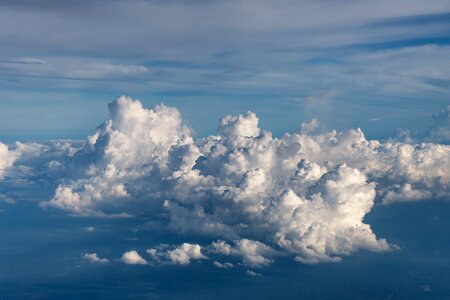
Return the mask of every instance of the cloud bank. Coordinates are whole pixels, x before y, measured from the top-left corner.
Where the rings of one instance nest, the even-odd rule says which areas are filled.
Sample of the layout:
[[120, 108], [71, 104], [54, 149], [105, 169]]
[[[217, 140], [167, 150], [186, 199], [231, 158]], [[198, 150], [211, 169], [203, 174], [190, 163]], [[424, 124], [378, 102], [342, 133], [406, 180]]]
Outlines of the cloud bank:
[[[393, 248], [385, 239], [378, 238], [364, 219], [376, 203], [390, 204], [398, 202], [445, 198], [450, 195], [450, 146], [444, 144], [422, 143], [412, 144], [390, 141], [367, 140], [360, 128], [339, 132], [313, 133], [319, 124], [316, 120], [302, 124], [298, 132], [287, 133], [278, 138], [258, 127], [258, 117], [252, 112], [235, 116], [225, 116], [220, 120], [216, 135], [195, 139], [191, 130], [185, 126], [177, 109], [161, 105], [146, 110], [139, 101], [122, 96], [109, 105], [109, 118], [80, 146], [69, 143], [60, 143], [56, 146], [34, 146], [34, 150], [22, 153], [44, 153], [40, 155], [24, 155], [20, 164], [35, 164], [30, 173], [52, 169], [60, 180], [53, 198], [42, 203], [43, 207], [60, 209], [75, 215], [109, 217], [130, 217], [143, 215], [160, 221], [176, 235], [189, 237], [202, 242], [183, 244], [173, 249], [146, 251], [155, 259], [168, 261], [175, 264], [187, 264], [194, 259], [206, 259], [207, 253], [202, 253], [202, 247], [214, 255], [236, 257], [245, 265], [253, 267], [270, 265], [279, 256], [293, 257], [296, 261], [304, 263], [337, 262], [341, 257], [362, 249], [378, 252], [388, 251]], [[129, 264], [148, 264], [135, 250], [123, 254], [122, 261]], [[442, 128], [445, 124], [445, 110], [435, 116]], [[10, 153], [4, 146], [1, 153]], [[226, 264], [217, 262], [216, 266], [222, 267]], [[10, 166], [12, 162], [3, 163]]]

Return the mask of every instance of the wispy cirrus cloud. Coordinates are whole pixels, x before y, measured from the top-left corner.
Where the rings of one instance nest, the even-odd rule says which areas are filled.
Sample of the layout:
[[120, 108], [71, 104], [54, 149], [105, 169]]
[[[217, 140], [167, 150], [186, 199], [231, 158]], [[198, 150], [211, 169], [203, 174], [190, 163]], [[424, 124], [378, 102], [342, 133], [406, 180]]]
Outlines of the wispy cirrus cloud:
[[[54, 99], [56, 92], [62, 100], [90, 98], [94, 104], [124, 92], [151, 99], [186, 106], [182, 108], [195, 123], [207, 122], [213, 127], [215, 118], [199, 121], [201, 112], [196, 112], [188, 104], [193, 101], [202, 103], [202, 110], [211, 110], [225, 102], [230, 114], [243, 107], [255, 109], [262, 103], [278, 107], [276, 114], [284, 114], [286, 121], [283, 126], [269, 118], [267, 122], [280, 127], [280, 133], [294, 127], [294, 118], [287, 116], [294, 104], [284, 100], [300, 99], [334, 90], [340, 91], [333, 101], [340, 104], [339, 116], [321, 110], [320, 104], [314, 106], [314, 115], [302, 111], [305, 103], [297, 103], [294, 110], [309, 117], [323, 117], [332, 128], [341, 127], [342, 120], [349, 120], [342, 128], [361, 126], [374, 130], [369, 118], [375, 106], [377, 115], [387, 114], [386, 123], [398, 127], [418, 127], [405, 116], [410, 115], [426, 123], [432, 112], [448, 103], [448, 67], [449, 24], [447, 16], [450, 10], [446, 1], [380, 1], [374, 2], [334, 1], [250, 1], [180, 2], [142, 1], [134, 0], [125, 4], [119, 1], [98, 1], [58, 4], [50, 1], [28, 2], [3, 1], [0, 16], [0, 62], [0, 85], [7, 96], [4, 100], [15, 104], [5, 107], [14, 118], [4, 119], [2, 127], [19, 128], [17, 106], [29, 104], [35, 97]], [[46, 116], [45, 122], [29, 115], [28, 130], [35, 123], [44, 122], [43, 126], [52, 130], [59, 128], [81, 128], [75, 119], [53, 119], [50, 110], [57, 110], [58, 114], [67, 113], [63, 107], [43, 103], [39, 113]], [[84, 113], [102, 117], [97, 111], [84, 108]], [[357, 115], [351, 108], [357, 102], [360, 110]]]

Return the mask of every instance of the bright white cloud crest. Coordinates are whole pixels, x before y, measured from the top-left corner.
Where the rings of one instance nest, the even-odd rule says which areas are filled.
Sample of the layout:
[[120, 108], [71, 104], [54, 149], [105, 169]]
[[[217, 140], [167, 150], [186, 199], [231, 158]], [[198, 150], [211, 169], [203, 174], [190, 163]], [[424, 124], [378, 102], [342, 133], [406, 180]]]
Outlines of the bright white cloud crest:
[[[377, 197], [385, 204], [402, 201], [447, 197], [450, 193], [450, 146], [430, 143], [414, 145], [390, 141], [384, 143], [366, 140], [361, 130], [315, 134], [310, 133], [318, 123], [302, 125], [303, 130], [277, 138], [259, 128], [257, 116], [249, 111], [246, 115], [226, 116], [219, 121], [218, 135], [194, 140], [190, 131], [183, 123], [179, 112], [174, 108], [159, 105], [152, 109], [144, 109], [140, 102], [121, 96], [109, 105], [110, 119], [98, 127], [96, 131], [77, 152], [61, 161], [70, 175], [57, 188], [53, 199], [42, 204], [65, 210], [73, 214], [101, 216], [165, 215], [169, 226], [174, 232], [223, 240], [220, 251], [215, 248], [216, 253], [239, 256], [247, 266], [269, 265], [276, 256], [288, 255], [303, 263], [314, 263], [341, 260], [340, 256], [362, 249], [380, 252], [389, 250], [391, 246], [384, 239], [378, 239], [364, 218], [374, 205]], [[166, 254], [171, 262], [186, 264], [192, 259], [204, 258], [198, 244], [184, 244]], [[121, 259], [129, 262], [141, 260], [131, 251]]]
[[141, 257], [137, 251], [133, 250], [123, 253], [121, 260], [126, 264], [135, 265], [145, 265], [149, 263], [145, 260], [145, 259]]
[[0, 143], [0, 179], [1, 179], [7, 169], [12, 166], [12, 165], [17, 158], [17, 153], [10, 151], [6, 145], [2, 143]]
[[207, 257], [202, 254], [200, 245], [196, 244], [183, 243], [182, 245], [173, 250], [169, 251], [168, 251], [167, 255], [168, 259], [174, 263], [185, 265], [190, 263], [191, 259], [206, 259]]

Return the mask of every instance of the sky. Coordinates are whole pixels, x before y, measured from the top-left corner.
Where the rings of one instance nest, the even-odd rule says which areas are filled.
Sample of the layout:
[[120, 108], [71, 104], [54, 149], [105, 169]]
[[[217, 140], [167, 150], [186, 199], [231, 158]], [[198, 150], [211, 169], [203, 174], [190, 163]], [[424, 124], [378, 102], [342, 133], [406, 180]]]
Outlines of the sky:
[[2, 0], [0, 10], [0, 299], [275, 299], [445, 299], [450, 297], [450, 218], [450, 2], [405, 0], [232, 1], [104, 1]]
[[118, 96], [125, 95], [138, 99], [148, 106], [163, 103], [177, 107], [199, 136], [214, 133], [217, 119], [226, 114], [236, 114], [251, 110], [262, 116], [262, 127], [277, 134], [297, 129], [301, 122], [317, 117], [329, 129], [362, 128], [373, 137], [389, 137], [398, 127], [420, 132], [424, 125], [430, 125], [431, 114], [448, 105], [450, 5], [448, 1], [160, 1], [19, 1], [0, 2], [0, 83], [1, 93], [0, 138], [14, 141], [14, 136], [29, 140], [60, 138], [83, 138], [106, 117], [104, 106]]

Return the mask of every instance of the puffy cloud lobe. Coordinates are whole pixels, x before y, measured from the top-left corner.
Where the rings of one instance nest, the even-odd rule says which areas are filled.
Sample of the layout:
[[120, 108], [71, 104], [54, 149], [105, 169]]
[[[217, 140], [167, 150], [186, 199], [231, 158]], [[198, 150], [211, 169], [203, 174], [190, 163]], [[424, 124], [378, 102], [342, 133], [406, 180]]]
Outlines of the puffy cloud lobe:
[[391, 190], [386, 193], [383, 200], [385, 204], [389, 204], [395, 202], [402, 202], [415, 201], [432, 198], [432, 193], [428, 191], [419, 190], [413, 188], [411, 184], [405, 183], [403, 186], [397, 185], [398, 189], [396, 190]]
[[207, 257], [202, 254], [200, 245], [196, 244], [183, 243], [182, 245], [173, 250], [168, 251], [167, 254], [167, 258], [172, 262], [176, 264], [179, 264], [184, 265], [189, 264], [191, 260], [206, 259]]
[[82, 258], [92, 263], [106, 263], [110, 261], [106, 258], [99, 258], [97, 254], [98, 253], [86, 253], [82, 255]]
[[246, 273], [247, 274], [251, 276], [263, 276], [259, 273], [257, 273], [252, 270], [247, 270]]
[[235, 246], [233, 247], [225, 242], [220, 240], [212, 243], [213, 252], [223, 255], [234, 255], [241, 256], [244, 264], [253, 267], [258, 267], [267, 265], [272, 264], [273, 260], [269, 258], [274, 256], [279, 255], [275, 250], [261, 242], [247, 239], [242, 239], [235, 241], [234, 240]]
[[[144, 109], [140, 102], [125, 97], [121, 97], [109, 105], [110, 119], [99, 127], [94, 135], [88, 137], [83, 148], [75, 154], [70, 163], [81, 167], [81, 178], [68, 185], [60, 185], [55, 192], [55, 197], [45, 205], [64, 209], [73, 213], [85, 215], [103, 215], [110, 210], [114, 210], [121, 204], [115, 201], [130, 197], [125, 184], [146, 176], [151, 176], [167, 169], [167, 158], [172, 145], [189, 133], [188, 129], [182, 125], [179, 113], [176, 109], [160, 105], [151, 110]], [[164, 178], [159, 178], [155, 184], [162, 185], [160, 181]]]
[[7, 151], [0, 150], [0, 156], [5, 155], [0, 161], [0, 165], [6, 162], [7, 168], [3, 169], [9, 177], [14, 180], [19, 179], [25, 181], [32, 181], [33, 179], [46, 180], [53, 182], [58, 179], [67, 177], [67, 161], [77, 150], [80, 146], [80, 142], [65, 140], [60, 141], [54, 141], [43, 143], [35, 143], [37, 142], [26, 143], [16, 142], [8, 147], [2, 148]]
[[[259, 129], [257, 116], [250, 112], [244, 115], [223, 117], [219, 122], [218, 135], [194, 140], [182, 122], [178, 110], [160, 105], [147, 110], [137, 101], [125, 97], [121, 97], [109, 105], [110, 116], [72, 157], [67, 164], [76, 166], [73, 177], [57, 187], [54, 198], [44, 204], [82, 215], [107, 215], [124, 216], [137, 214], [158, 215], [165, 213], [170, 227], [174, 232], [224, 239], [234, 246], [222, 241], [220, 253], [224, 255], [238, 255], [248, 266], [267, 265], [278, 255], [293, 255], [299, 262], [312, 263], [327, 261], [339, 261], [340, 257], [361, 249], [385, 252], [391, 248], [385, 240], [377, 239], [370, 226], [364, 222], [364, 216], [371, 210], [377, 196], [386, 203], [450, 195], [450, 146], [429, 143], [413, 145], [396, 142], [367, 141], [361, 130], [312, 134], [317, 125], [316, 121], [304, 123], [300, 132], [273, 138], [271, 133]], [[166, 253], [169, 260], [179, 263], [188, 263], [193, 257], [185, 245]]]
[[[379, 165], [384, 168], [384, 172], [380, 173], [368, 170], [369, 176], [376, 176], [375, 180], [379, 182], [379, 193], [382, 194], [384, 203], [388, 203], [395, 199], [391, 195], [398, 192], [398, 186], [404, 186], [404, 191], [411, 190], [421, 191], [421, 199], [444, 198], [450, 196], [450, 146], [437, 144], [421, 144], [415, 145], [386, 143], [380, 150], [378, 157]], [[412, 197], [410, 192], [404, 199], [396, 198], [399, 202], [406, 199], [417, 200], [418, 196]]]
[[233, 264], [228, 262], [223, 263], [217, 262], [219, 261], [214, 261], [213, 264], [215, 266], [218, 268], [222, 268], [226, 269], [229, 268], [233, 268], [234, 266]]
[[258, 119], [255, 114], [248, 111], [246, 115], [230, 116], [226, 116], [221, 119], [219, 125], [218, 132], [224, 136], [237, 137], [255, 137], [259, 135], [260, 131], [258, 127]]
[[65, 169], [65, 163], [67, 159], [75, 153], [80, 145], [73, 141], [52, 141], [54, 142], [38, 143], [33, 142], [27, 143], [16, 142], [7, 146], [0, 142], [0, 178], [7, 176], [12, 180], [21, 180], [23, 184], [37, 178], [41, 180], [49, 180], [53, 182], [59, 178], [66, 178]]
[[135, 265], [145, 265], [149, 263], [137, 253], [139, 252], [132, 250], [124, 253], [123, 254], [120, 260], [126, 264]]
[[342, 164], [336, 170], [329, 172], [322, 176], [317, 184], [310, 189], [309, 199], [297, 195], [291, 191], [286, 191], [281, 198], [268, 212], [268, 220], [279, 229], [275, 234], [279, 245], [290, 252], [297, 254], [296, 260], [307, 263], [315, 263], [323, 261], [340, 261], [339, 254], [348, 254], [360, 248], [376, 251], [384, 251], [389, 250], [389, 246], [385, 240], [377, 240], [369, 225], [363, 223], [363, 218], [370, 210], [374, 203], [375, 193], [375, 184], [366, 184], [366, 177], [358, 170], [349, 168]]
[[18, 156], [19, 155], [15, 152], [10, 151], [6, 145], [2, 143], [0, 143], [0, 178], [2, 178], [6, 170], [10, 167], [11, 167], [14, 162], [17, 158]]

